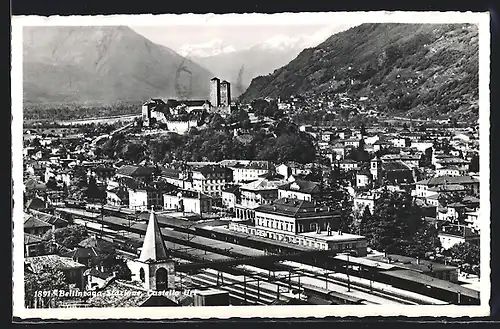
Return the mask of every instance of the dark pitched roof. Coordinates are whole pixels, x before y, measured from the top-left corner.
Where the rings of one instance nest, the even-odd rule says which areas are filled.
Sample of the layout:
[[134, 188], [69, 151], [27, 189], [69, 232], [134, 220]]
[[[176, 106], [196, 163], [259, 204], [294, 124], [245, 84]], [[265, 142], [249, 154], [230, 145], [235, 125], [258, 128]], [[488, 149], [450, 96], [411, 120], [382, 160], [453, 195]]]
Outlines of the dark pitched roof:
[[123, 175], [136, 177], [141, 176], [149, 176], [153, 174], [155, 170], [155, 169], [151, 167], [137, 166], [128, 165], [124, 165], [118, 169], [116, 173], [119, 174]]
[[400, 161], [393, 161], [389, 162], [382, 162], [381, 166], [384, 171], [411, 171], [411, 170], [407, 165]]
[[187, 106], [201, 106], [207, 103], [209, 101], [205, 100], [184, 100], [179, 102], [181, 103], [179, 104], [183, 104]]
[[208, 165], [192, 170], [195, 171], [203, 173], [201, 174], [216, 173], [222, 173], [226, 172], [226, 168], [216, 165]]
[[281, 190], [294, 191], [311, 194], [314, 193], [319, 193], [320, 191], [320, 187], [318, 183], [310, 181], [298, 179], [297, 179], [293, 182], [291, 182], [277, 187]]
[[161, 170], [161, 174], [163, 177], [172, 178], [179, 178], [179, 176], [181, 173], [181, 171], [176, 169], [162, 167]]
[[319, 207], [315, 205], [315, 203], [308, 201], [291, 198], [281, 198], [269, 204], [262, 205], [256, 208], [255, 211], [278, 214], [298, 218], [320, 216], [327, 216], [338, 215], [338, 212], [334, 211], [325, 207]]
[[37, 218], [32, 216], [33, 217], [29, 217], [24, 223], [24, 228], [36, 228], [41, 227], [52, 228], [52, 225]]
[[224, 189], [223, 192], [235, 194], [238, 194], [239, 196], [240, 186], [241, 185], [233, 185], [231, 186], [230, 186]]
[[69, 222], [57, 216], [43, 212], [34, 210], [30, 210], [30, 213], [37, 218], [49, 224], [56, 226], [56, 227], [65, 226], [69, 224]]
[[480, 182], [476, 179], [470, 176], [437, 176], [439, 177], [434, 177], [424, 180], [417, 182], [416, 184], [432, 186], [449, 184], [447, 185], [458, 184], [463, 184], [478, 183]]
[[28, 202], [27, 207], [29, 209], [41, 209], [46, 208], [46, 204], [45, 201], [40, 198], [36, 197], [35, 197]]
[[68, 257], [73, 259], [84, 258], [93, 258], [98, 256], [98, 252], [93, 248], [91, 247], [87, 248], [81, 247], [68, 252], [63, 255], [64, 257]]

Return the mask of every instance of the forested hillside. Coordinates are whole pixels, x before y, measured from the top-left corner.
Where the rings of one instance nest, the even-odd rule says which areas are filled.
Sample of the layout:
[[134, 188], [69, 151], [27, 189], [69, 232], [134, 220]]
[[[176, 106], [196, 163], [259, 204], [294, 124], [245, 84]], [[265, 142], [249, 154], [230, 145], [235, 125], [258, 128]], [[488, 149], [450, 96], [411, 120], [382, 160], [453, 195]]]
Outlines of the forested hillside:
[[284, 98], [299, 94], [313, 97], [326, 94], [345, 93], [353, 97], [367, 97], [371, 106], [382, 112], [419, 118], [455, 117], [461, 120], [478, 119], [478, 26], [467, 24], [406, 24], [386, 23], [384, 24], [363, 24], [332, 36], [316, 47], [306, 49], [287, 65], [277, 70], [272, 74], [255, 78], [240, 99], [244, 102], [263, 97]]

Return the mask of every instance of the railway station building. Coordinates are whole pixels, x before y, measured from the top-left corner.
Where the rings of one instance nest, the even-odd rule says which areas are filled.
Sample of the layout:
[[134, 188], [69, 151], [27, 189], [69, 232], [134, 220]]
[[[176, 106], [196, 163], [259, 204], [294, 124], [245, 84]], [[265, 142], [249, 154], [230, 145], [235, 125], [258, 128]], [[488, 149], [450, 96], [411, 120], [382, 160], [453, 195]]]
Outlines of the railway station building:
[[304, 247], [313, 249], [336, 250], [340, 252], [347, 251], [354, 251], [360, 256], [365, 256], [367, 253], [367, 242], [364, 236], [345, 233], [338, 230], [340, 217], [339, 213], [326, 207], [319, 207], [314, 202], [291, 198], [281, 198], [269, 204], [262, 205], [255, 209], [255, 220], [254, 225], [235, 222], [231, 222], [228, 227], [231, 230], [264, 238], [297, 245]]

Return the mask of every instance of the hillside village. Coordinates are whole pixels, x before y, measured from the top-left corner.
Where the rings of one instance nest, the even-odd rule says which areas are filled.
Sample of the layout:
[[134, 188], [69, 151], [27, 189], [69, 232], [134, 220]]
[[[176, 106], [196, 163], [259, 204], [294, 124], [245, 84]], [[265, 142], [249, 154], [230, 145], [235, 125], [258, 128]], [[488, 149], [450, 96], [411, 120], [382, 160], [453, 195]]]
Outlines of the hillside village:
[[[478, 127], [463, 128], [449, 124], [423, 121], [395, 124], [376, 119], [376, 110], [368, 111], [361, 100], [352, 100], [344, 94], [330, 100], [319, 100], [313, 105], [320, 109], [329, 106], [352, 110], [360, 125], [350, 125], [349, 112], [345, 118], [332, 110], [330, 119], [314, 119], [300, 126], [288, 120], [304, 106], [298, 98], [267, 100], [246, 104], [228, 103], [214, 108], [209, 100], [192, 101], [152, 99], [143, 104], [140, 117], [126, 124], [83, 126], [34, 125], [24, 130], [24, 149], [25, 253], [27, 265], [36, 260], [76, 270], [69, 282], [81, 288], [95, 281], [130, 280], [130, 266], [118, 255], [112, 256], [108, 267], [97, 261], [103, 241], [78, 224], [78, 211], [99, 216], [120, 216], [139, 223], [147, 219], [149, 211], [194, 223], [204, 223], [265, 239], [285, 240], [305, 248], [332, 248], [328, 239], [321, 238], [321, 231], [343, 233], [358, 257], [381, 252], [455, 266], [468, 278], [479, 274], [479, 255], [471, 256], [470, 250], [478, 250], [481, 225], [479, 221], [479, 144]], [[201, 134], [206, 137], [229, 136], [229, 141], [206, 140], [208, 149], [198, 148], [207, 155], [195, 162], [182, 151]], [[245, 153], [229, 149], [234, 141], [242, 150], [252, 146], [259, 134], [265, 134], [271, 150], [245, 159]], [[296, 220], [284, 209], [291, 206], [303, 209], [305, 218], [322, 213], [320, 221]], [[311, 146], [310, 153], [299, 161], [291, 161], [294, 152], [308, 153], [286, 137]], [[407, 220], [405, 216], [414, 219], [415, 231], [392, 232]], [[116, 141], [121, 143], [124, 151], [118, 154]], [[262, 102], [275, 106], [262, 109]], [[402, 207], [410, 207], [409, 213], [401, 212]], [[155, 150], [151, 145], [167, 147]], [[211, 153], [216, 148], [223, 153]], [[392, 226], [384, 228], [390, 221]]]

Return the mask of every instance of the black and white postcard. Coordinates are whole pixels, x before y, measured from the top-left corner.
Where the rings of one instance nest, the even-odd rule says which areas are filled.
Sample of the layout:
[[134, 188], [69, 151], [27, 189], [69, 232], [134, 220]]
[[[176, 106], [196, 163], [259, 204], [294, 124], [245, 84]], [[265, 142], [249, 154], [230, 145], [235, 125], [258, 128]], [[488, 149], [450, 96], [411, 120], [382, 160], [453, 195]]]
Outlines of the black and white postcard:
[[324, 13], [74, 16], [60, 17], [14, 16], [12, 22], [12, 141], [14, 198], [13, 221], [13, 315], [25, 319], [204, 319], [209, 318], [365, 316], [485, 316], [489, 314], [490, 280], [489, 92], [490, 36], [489, 13], [433, 12], [336, 12]]

